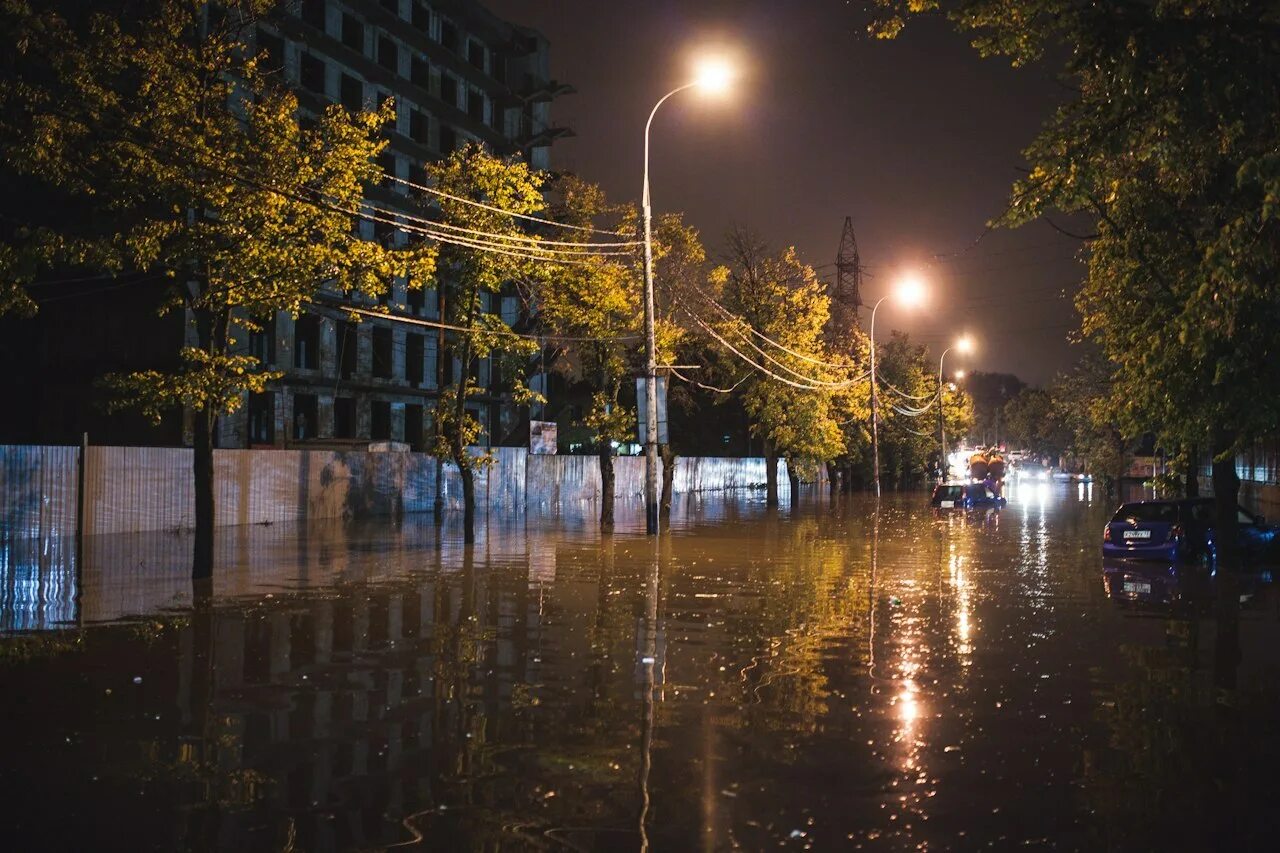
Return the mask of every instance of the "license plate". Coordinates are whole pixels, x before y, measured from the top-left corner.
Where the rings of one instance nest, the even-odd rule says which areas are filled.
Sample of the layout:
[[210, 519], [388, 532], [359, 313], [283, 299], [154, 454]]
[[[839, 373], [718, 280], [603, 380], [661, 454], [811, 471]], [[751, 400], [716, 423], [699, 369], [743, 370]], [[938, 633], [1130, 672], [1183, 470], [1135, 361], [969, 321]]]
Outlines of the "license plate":
[[1129, 581], [1123, 581], [1123, 591], [1128, 594], [1151, 594], [1151, 585], [1149, 582]]
[[1122, 537], [1125, 540], [1149, 540], [1152, 534], [1150, 530], [1127, 530], [1123, 532]]
[[955, 505], [954, 501], [950, 500], [944, 500], [940, 501], [940, 508], [953, 508]]

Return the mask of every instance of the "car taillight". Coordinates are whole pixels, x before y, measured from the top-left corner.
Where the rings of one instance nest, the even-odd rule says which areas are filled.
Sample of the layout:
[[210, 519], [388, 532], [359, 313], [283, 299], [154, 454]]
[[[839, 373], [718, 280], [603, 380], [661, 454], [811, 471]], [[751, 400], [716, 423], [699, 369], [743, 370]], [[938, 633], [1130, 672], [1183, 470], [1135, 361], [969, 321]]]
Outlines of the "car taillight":
[[1183, 536], [1183, 527], [1179, 524], [1175, 524], [1171, 526], [1169, 536], [1173, 541], [1179, 541]]
[[1110, 542], [1112, 538], [1111, 531], [1109, 524], [1104, 527], [1103, 542]]

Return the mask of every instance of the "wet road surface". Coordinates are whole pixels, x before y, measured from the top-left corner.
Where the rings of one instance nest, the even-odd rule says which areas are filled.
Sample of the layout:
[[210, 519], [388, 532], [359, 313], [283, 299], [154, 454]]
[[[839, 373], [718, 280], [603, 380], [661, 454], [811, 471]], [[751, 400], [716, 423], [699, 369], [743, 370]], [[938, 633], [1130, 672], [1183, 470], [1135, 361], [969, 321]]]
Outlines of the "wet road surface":
[[[1171, 574], [1166, 566], [1103, 568], [1099, 534], [1115, 503], [1084, 487], [1052, 485], [1012, 493], [1004, 510], [932, 511], [921, 494], [835, 499], [808, 494], [796, 508], [768, 511], [753, 497], [694, 496], [657, 542], [637, 534], [635, 509], [611, 538], [580, 518], [494, 518], [474, 550], [424, 520], [315, 529], [237, 530], [222, 543], [228, 561], [209, 595], [184, 582], [180, 541], [96, 543], [79, 584], [8, 583], [0, 616], [23, 632], [0, 638], [1, 784], [8, 850], [281, 850], [1163, 849], [1271, 849], [1276, 835], [1280, 623], [1269, 585], [1249, 585], [1242, 620], [1243, 655], [1232, 690], [1215, 689], [1210, 580]], [[9, 579], [24, 576], [9, 552]]]

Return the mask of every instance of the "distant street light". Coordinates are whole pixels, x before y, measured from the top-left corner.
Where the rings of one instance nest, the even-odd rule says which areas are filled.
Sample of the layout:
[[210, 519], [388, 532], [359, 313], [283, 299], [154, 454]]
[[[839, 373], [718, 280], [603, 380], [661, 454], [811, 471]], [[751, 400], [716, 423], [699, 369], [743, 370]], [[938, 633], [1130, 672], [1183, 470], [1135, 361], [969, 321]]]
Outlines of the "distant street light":
[[886, 299], [893, 298], [906, 308], [914, 307], [924, 301], [926, 290], [924, 283], [918, 274], [910, 273], [902, 278], [893, 292], [877, 301], [873, 307], [870, 325], [870, 373], [875, 494], [878, 498], [881, 494], [878, 436], [878, 398], [876, 376], [875, 318], [877, 310]]
[[[967, 354], [973, 351], [974, 345], [971, 337], [965, 336], [959, 339], [950, 347], [944, 350], [940, 357], [938, 377], [938, 421], [940, 440], [940, 457], [939, 464], [942, 481], [946, 482], [948, 478], [949, 468], [945, 435], [945, 424], [943, 404], [943, 366], [947, 353], [954, 349], [962, 353]], [[956, 373], [957, 378], [962, 378], [963, 374], [962, 370]], [[956, 386], [951, 382], [950, 386], [953, 391]]]
[[706, 59], [697, 64], [693, 81], [673, 89], [656, 102], [645, 125], [642, 206], [644, 229], [644, 323], [646, 370], [645, 379], [645, 497], [647, 534], [656, 534], [658, 530], [658, 491], [657, 482], [658, 446], [654, 284], [653, 273], [649, 168], [650, 130], [656, 112], [669, 98], [687, 89], [698, 88], [709, 94], [718, 94], [727, 90], [734, 77], [733, 68], [722, 59]]

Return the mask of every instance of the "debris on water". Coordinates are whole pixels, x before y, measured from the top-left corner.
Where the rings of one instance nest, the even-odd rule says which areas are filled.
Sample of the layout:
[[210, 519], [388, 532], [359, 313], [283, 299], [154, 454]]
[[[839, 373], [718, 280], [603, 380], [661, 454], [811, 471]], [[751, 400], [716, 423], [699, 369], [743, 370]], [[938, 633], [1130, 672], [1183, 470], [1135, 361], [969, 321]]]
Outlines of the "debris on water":
[[890, 602], [891, 606], [899, 606], [902, 604], [902, 600], [896, 596], [890, 596]]
[[135, 685], [143, 683], [142, 682], [142, 677], [140, 676], [135, 676], [132, 680]]

